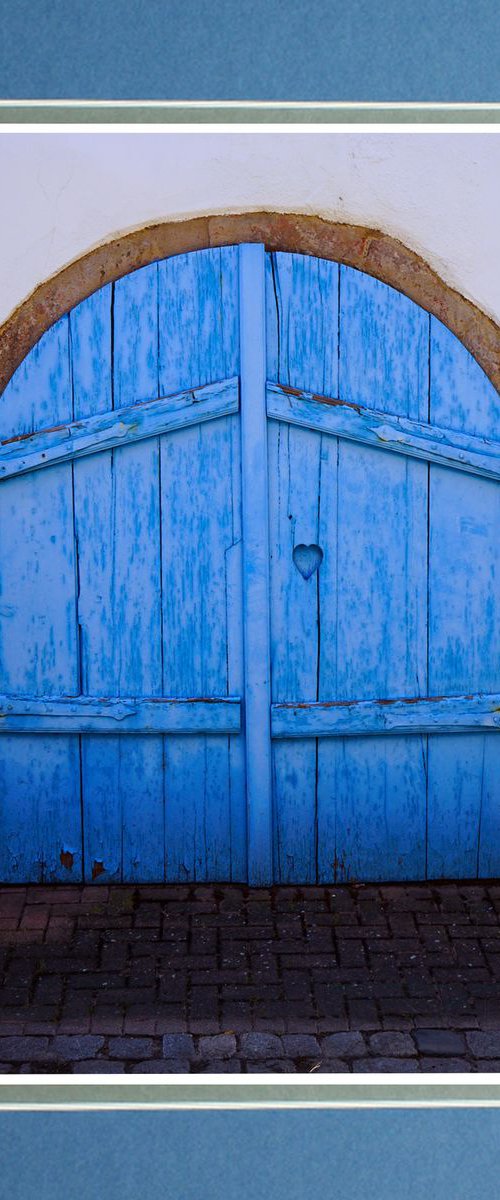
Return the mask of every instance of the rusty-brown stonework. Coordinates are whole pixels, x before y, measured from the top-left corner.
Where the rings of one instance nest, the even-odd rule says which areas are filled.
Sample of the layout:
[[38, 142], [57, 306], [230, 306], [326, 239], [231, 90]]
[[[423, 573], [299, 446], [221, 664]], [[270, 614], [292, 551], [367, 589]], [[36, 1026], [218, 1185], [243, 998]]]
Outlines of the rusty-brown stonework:
[[204, 217], [152, 225], [122, 236], [95, 248], [40, 285], [9, 317], [0, 329], [0, 392], [4, 388], [17, 367], [46, 330], [65, 313], [102, 286], [156, 260], [194, 250], [246, 242], [263, 242], [268, 250], [302, 253], [336, 261], [364, 271], [401, 291], [448, 326], [475, 357], [496, 388], [500, 390], [500, 330], [493, 320], [442, 280], [422, 258], [399, 241], [380, 231], [360, 226], [331, 222], [315, 216], [269, 212], [251, 213]]

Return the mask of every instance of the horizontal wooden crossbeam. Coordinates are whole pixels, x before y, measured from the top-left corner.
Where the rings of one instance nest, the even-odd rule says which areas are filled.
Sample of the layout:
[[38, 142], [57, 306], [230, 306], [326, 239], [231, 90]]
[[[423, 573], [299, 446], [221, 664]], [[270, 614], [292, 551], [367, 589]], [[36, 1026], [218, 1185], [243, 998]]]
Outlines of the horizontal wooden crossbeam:
[[211, 733], [238, 732], [240, 728], [240, 701], [238, 697], [220, 698], [136, 698], [79, 696], [75, 697], [14, 697], [0, 695], [0, 733], [62, 733], [66, 734], [149, 733]]
[[267, 414], [271, 418], [373, 446], [487, 478], [500, 480], [500, 443], [485, 438], [464, 434], [432, 424], [425, 424], [406, 418], [389, 415], [336, 399], [299, 391], [268, 382], [266, 388]]
[[[0, 697], [0, 733], [202, 733], [238, 732], [241, 727], [241, 704], [239, 697], [167, 698], [94, 697], [90, 696], [62, 697], [16, 697], [5, 695]], [[341, 702], [305, 702], [272, 704], [271, 709], [271, 732], [273, 738], [336, 737], [371, 735], [453, 733], [500, 730], [500, 692], [459, 696]]]
[[30, 434], [26, 434], [0, 442], [0, 480], [27, 473], [44, 467], [89, 455], [237, 412], [239, 404], [239, 383], [236, 377], [227, 380], [167, 397], [154, 399]]
[[272, 709], [272, 738], [337, 737], [372, 735], [392, 735], [466, 733], [476, 731], [500, 730], [500, 693], [493, 693], [416, 699], [372, 700], [345, 702], [314, 702], [273, 704]]

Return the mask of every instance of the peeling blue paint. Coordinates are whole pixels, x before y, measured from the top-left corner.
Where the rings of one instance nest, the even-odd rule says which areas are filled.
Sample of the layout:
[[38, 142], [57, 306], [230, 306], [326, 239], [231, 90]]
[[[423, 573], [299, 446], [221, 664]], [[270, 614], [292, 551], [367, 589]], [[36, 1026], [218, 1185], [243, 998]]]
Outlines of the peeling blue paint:
[[307, 256], [266, 253], [261, 246], [200, 251], [152, 264], [95, 293], [49, 330], [17, 371], [0, 400], [0, 877], [7, 881], [237, 880], [293, 882], [496, 875], [500, 870], [500, 541], [500, 398], [471, 356], [444, 326], [401, 294], [361, 272]]

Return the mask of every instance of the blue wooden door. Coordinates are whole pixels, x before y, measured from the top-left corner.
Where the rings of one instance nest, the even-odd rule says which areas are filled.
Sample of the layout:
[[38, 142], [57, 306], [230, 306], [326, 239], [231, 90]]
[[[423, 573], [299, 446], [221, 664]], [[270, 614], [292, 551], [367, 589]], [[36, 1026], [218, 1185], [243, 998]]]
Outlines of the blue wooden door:
[[138, 881], [245, 880], [255, 883], [491, 876], [500, 870], [500, 682], [499, 397], [471, 356], [443, 325], [399, 293], [362, 273], [330, 262], [248, 246], [202, 251], [155, 263], [94, 294], [48, 331], [15, 374], [0, 400], [0, 878], [9, 881]]
[[238, 400], [239, 349], [237, 249], [203, 252], [155, 264], [97, 292], [47, 332], [17, 372], [2, 397], [1, 426], [5, 443], [0, 491], [2, 587], [1, 610], [3, 721], [1, 782], [2, 824], [0, 877], [10, 880], [177, 880], [245, 878], [246, 868], [245, 786], [239, 699], [242, 689], [241, 499]]
[[269, 432], [275, 821], [275, 877], [288, 881], [375, 880], [493, 876], [500, 871], [500, 662], [500, 398], [473, 358], [442, 324], [398, 292], [356, 270], [308, 258], [277, 254], [268, 263], [268, 380]]

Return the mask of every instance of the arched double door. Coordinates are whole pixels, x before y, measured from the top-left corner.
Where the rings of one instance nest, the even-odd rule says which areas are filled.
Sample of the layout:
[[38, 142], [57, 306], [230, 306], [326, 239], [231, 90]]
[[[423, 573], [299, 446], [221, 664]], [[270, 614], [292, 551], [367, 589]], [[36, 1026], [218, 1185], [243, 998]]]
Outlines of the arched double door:
[[96, 292], [45, 333], [0, 397], [0, 878], [6, 881], [145, 881], [236, 880], [263, 883], [491, 876], [500, 870], [500, 398], [476, 362], [445, 326], [396, 290], [354, 269], [323, 260], [250, 245], [194, 252], [152, 264]]

